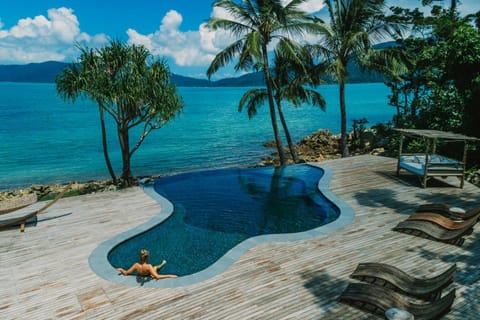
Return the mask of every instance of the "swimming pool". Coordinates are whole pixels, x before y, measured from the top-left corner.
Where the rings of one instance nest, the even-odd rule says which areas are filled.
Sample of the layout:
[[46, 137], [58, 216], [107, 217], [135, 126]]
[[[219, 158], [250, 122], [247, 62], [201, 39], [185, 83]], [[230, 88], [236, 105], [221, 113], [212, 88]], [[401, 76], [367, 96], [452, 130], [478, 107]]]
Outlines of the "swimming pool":
[[[101, 259], [101, 264], [105, 266], [105, 254], [110, 269], [120, 266], [127, 267], [138, 260], [138, 252], [142, 247], [150, 250], [151, 263], [155, 264], [166, 258], [168, 262], [160, 273], [177, 273], [181, 278], [147, 282], [147, 285], [171, 286], [184, 285], [203, 280], [224, 270], [249, 248], [259, 243], [271, 241], [283, 241], [303, 239], [322, 234], [351, 221], [353, 215], [348, 207], [338, 201], [324, 186], [330, 173], [323, 168], [306, 164], [289, 166], [242, 169], [235, 168], [192, 172], [162, 178], [144, 187], [145, 192], [159, 201], [164, 214], [161, 221], [154, 221], [138, 229], [100, 246], [90, 257], [90, 266], [102, 277], [107, 278], [101, 268], [95, 265]], [[109, 280], [125, 283], [129, 277], [113, 277], [110, 270]], [[169, 211], [167, 217], [164, 211]]]

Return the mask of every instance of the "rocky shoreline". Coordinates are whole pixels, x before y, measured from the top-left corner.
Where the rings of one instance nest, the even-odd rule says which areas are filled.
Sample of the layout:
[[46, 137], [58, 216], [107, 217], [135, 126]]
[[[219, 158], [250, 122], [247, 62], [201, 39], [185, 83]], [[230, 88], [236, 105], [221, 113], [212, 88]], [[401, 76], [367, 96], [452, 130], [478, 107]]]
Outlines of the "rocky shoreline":
[[[340, 135], [335, 135], [328, 130], [318, 130], [318, 131], [300, 141], [296, 146], [296, 151], [301, 162], [320, 162], [324, 160], [340, 158], [339, 147]], [[65, 188], [65, 185], [55, 184], [50, 185], [33, 185], [27, 188], [0, 192], [0, 201], [22, 196], [31, 193], [36, 193], [39, 200], [47, 200], [51, 199]], [[64, 197], [116, 190], [121, 188], [112, 184], [110, 179], [104, 180], [82, 182], [74, 182]], [[386, 155], [386, 150], [383, 144], [378, 142], [374, 135], [367, 133], [365, 140], [362, 144], [362, 148], [354, 148], [351, 152], [351, 156], [363, 154], [382, 155]], [[274, 152], [272, 156], [262, 159], [256, 166], [265, 166], [278, 165], [278, 160]], [[480, 169], [475, 172], [466, 174], [466, 180], [480, 187]], [[275, 147], [274, 142], [267, 142], [264, 147]], [[290, 154], [287, 149], [285, 154]], [[294, 163], [290, 158], [289, 163]], [[158, 177], [149, 177], [153, 179]]]

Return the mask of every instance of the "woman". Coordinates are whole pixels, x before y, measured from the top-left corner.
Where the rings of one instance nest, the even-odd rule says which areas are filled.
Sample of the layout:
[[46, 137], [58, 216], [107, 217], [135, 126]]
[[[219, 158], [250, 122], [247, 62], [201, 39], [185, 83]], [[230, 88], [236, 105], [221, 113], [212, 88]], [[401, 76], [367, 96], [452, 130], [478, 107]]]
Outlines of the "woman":
[[127, 270], [120, 268], [116, 269], [124, 275], [128, 275], [134, 272], [140, 276], [150, 276], [156, 279], [173, 278], [177, 278], [177, 275], [169, 274], [163, 275], [165, 274], [158, 274], [157, 271], [166, 263], [165, 259], [159, 266], [153, 266], [148, 263], [149, 253], [147, 249], [140, 249], [140, 262], [136, 262]]

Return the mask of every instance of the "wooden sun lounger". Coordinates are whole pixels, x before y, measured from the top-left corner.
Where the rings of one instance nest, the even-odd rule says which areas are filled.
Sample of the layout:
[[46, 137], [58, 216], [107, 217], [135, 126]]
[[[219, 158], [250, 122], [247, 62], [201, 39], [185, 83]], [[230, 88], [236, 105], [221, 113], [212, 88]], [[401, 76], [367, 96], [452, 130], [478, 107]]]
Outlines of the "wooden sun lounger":
[[473, 230], [472, 226], [468, 226], [463, 229], [456, 230], [452, 230], [446, 229], [435, 223], [434, 222], [418, 220], [408, 220], [408, 219], [397, 224], [397, 226], [393, 228], [393, 230], [420, 237], [445, 243], [459, 246], [463, 245], [464, 241], [463, 236], [471, 234]]
[[393, 266], [381, 263], [360, 263], [350, 276], [351, 278], [370, 283], [378, 286], [382, 286], [393, 290], [402, 294], [409, 295], [416, 298], [433, 301], [438, 300], [441, 296], [442, 290], [453, 282], [456, 270], [456, 263], [442, 273], [434, 277], [426, 279], [416, 278]]
[[0, 221], [0, 228], [11, 226], [20, 225], [20, 231], [24, 232], [27, 221], [35, 217], [39, 214], [45, 211], [59, 200], [60, 200], [70, 187], [72, 183], [70, 183], [66, 188], [55, 197], [52, 201], [46, 202], [46, 204], [40, 207], [41, 202], [37, 202], [37, 203], [28, 207], [5, 214], [2, 217]]
[[439, 319], [449, 312], [455, 298], [455, 288], [443, 297], [433, 302], [420, 304], [411, 302], [400, 294], [387, 288], [365, 283], [350, 283], [340, 297], [340, 302], [350, 305], [357, 308], [374, 314], [384, 318], [386, 310], [393, 308], [405, 310], [412, 314], [416, 320], [429, 319]]
[[416, 213], [409, 216], [406, 220], [429, 221], [435, 223], [446, 229], [451, 230], [459, 230], [464, 229], [467, 227], [473, 227], [477, 223], [480, 213], [478, 215], [474, 216], [469, 219], [459, 221], [450, 219], [438, 213], [433, 213], [423, 212], [421, 213]]
[[445, 204], [425, 204], [419, 206], [416, 211], [418, 213], [423, 212], [427, 212], [438, 213], [453, 219], [461, 219], [465, 220], [471, 218], [480, 214], [480, 207], [471, 209], [464, 212], [458, 212], [454, 210], [451, 210], [452, 206]]
[[0, 202], [0, 215], [15, 211], [24, 208], [37, 202], [37, 197], [36, 193], [32, 193], [21, 196], [1, 201]]

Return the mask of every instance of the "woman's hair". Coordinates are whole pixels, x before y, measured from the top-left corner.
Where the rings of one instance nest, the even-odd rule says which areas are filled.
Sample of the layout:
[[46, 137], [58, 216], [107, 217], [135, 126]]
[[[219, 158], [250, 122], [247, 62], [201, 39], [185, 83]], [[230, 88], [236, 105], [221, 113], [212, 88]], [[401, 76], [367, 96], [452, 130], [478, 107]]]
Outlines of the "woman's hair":
[[149, 251], [145, 249], [141, 249], [140, 252], [140, 261], [143, 263], [147, 262], [149, 255]]

